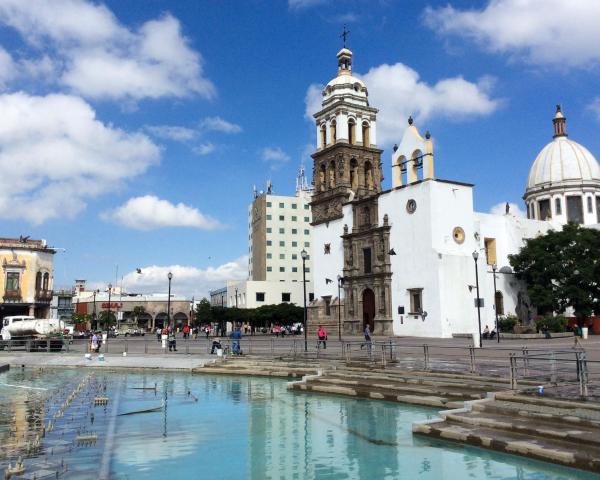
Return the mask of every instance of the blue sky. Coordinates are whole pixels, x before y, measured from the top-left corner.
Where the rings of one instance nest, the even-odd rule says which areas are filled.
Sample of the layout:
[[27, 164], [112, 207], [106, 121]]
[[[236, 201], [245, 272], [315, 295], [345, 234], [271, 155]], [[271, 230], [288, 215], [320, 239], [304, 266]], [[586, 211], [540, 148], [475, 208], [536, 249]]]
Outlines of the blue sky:
[[334, 77], [343, 24], [351, 31], [348, 45], [354, 53], [354, 72], [368, 84], [371, 104], [379, 109], [379, 143], [384, 150], [384, 188], [389, 187], [391, 146], [400, 139], [410, 113], [422, 131], [431, 130], [435, 143], [437, 177], [475, 183], [475, 207], [482, 212], [507, 201], [520, 205], [528, 170], [538, 151], [551, 139], [554, 108], [560, 102], [567, 117], [570, 137], [599, 153], [600, 94], [598, 85], [600, 3], [595, 0], [521, 0], [417, 2], [349, 0], [343, 3], [325, 0], [170, 1], [152, 0], [90, 2], [83, 0], [3, 0], [0, 6], [0, 212], [3, 236], [33, 235], [67, 251], [56, 254], [55, 285], [70, 285], [76, 277], [98, 283], [114, 281], [116, 264], [130, 291], [164, 291], [167, 271], [174, 271], [174, 291], [199, 296], [230, 278], [242, 278], [246, 275], [247, 211], [254, 184], [261, 188], [270, 177], [278, 194], [292, 194], [297, 167], [303, 160], [311, 172], [310, 156], [315, 136], [309, 117], [321, 86]]

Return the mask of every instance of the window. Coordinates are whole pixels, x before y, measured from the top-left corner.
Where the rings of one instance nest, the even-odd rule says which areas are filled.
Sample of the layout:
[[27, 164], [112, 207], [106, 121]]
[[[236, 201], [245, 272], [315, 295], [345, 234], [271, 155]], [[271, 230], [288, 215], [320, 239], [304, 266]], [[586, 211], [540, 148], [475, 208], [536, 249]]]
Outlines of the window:
[[324, 245], [324, 254], [330, 254], [331, 252], [331, 245], [332, 244], [328, 243]]
[[267, 220], [271, 220], [272, 219], [272, 215], [271, 214], [267, 214], [266, 217]]
[[423, 288], [418, 288], [416, 289], [409, 289], [410, 303], [410, 312], [408, 313], [414, 314], [418, 314], [422, 313], [422, 294]]
[[306, 204], [305, 206], [304, 204], [304, 209], [306, 210], [310, 210], [308, 209], [310, 208], [308, 204]]
[[37, 272], [36, 276], [35, 287], [36, 290], [41, 290], [42, 282], [42, 274], [41, 272]]
[[279, 256], [280, 259], [285, 259], [285, 254], [281, 253]]
[[311, 292], [309, 294], [309, 302], [312, 302], [314, 299], [314, 294], [315, 293]]
[[282, 292], [281, 296], [282, 300], [282, 302], [290, 302], [291, 300], [291, 293], [288, 293]]
[[284, 247], [285, 245], [285, 241], [280, 241], [279, 244], [280, 247]]
[[296, 247], [298, 246], [298, 242], [296, 241], [292, 241], [292, 247]]
[[369, 125], [367, 122], [363, 122], [362, 127], [363, 145], [368, 147], [370, 146], [369, 129]]
[[304, 233], [305, 235], [309, 235], [309, 233], [310, 233], [308, 229], [304, 229]]
[[504, 315], [503, 295], [500, 291], [496, 291], [495, 296], [495, 302], [496, 314], [499, 315]]
[[354, 120], [350, 119], [348, 123], [348, 141], [351, 145], [355, 143], [355, 124]]
[[266, 206], [269, 207], [273, 206], [272, 205], [272, 203], [270, 202], [266, 202]]
[[306, 267], [305, 270], [306, 273], [310, 273], [310, 268], [308, 267]]
[[268, 245], [266, 246], [270, 246], [272, 245], [272, 241], [271, 240], [267, 240], [266, 244]]
[[310, 218], [308, 217], [304, 217], [304, 221], [306, 222], [310, 222]]
[[298, 270], [297, 267], [292, 267], [292, 271], [293, 273], [297, 273]]
[[267, 253], [266, 256], [267, 259], [271, 259], [272, 258], [272, 254], [271, 253]]
[[310, 242], [304, 242], [304, 247], [310, 247]]
[[561, 215], [562, 213], [562, 209], [561, 200], [560, 198], [556, 198], [555, 201], [555, 214], [557, 215]]
[[271, 266], [267, 266], [266, 269], [267, 272], [272, 272], [272, 268]]
[[[297, 254], [292, 254], [292, 258], [293, 260], [297, 260]], [[294, 243], [296, 242], [291, 242]]]
[[567, 221], [570, 223], [583, 224], [583, 211], [582, 200], [581, 196], [566, 196], [567, 204]]
[[292, 215], [291, 220], [295, 222], [296, 220], [297, 222], [297, 216], [293, 216]]
[[6, 277], [6, 285], [5, 289], [8, 290], [18, 290], [19, 288], [19, 273], [17, 272], [7, 272]]
[[297, 209], [297, 204], [293, 203], [291, 205], [292, 209]]
[[283, 228], [279, 228], [279, 232], [280, 234], [284, 234], [285, 233], [285, 229]]
[[331, 314], [331, 296], [325, 296], [321, 298], [323, 298], [325, 305], [325, 315], [330, 316]]
[[540, 220], [547, 220], [551, 218], [552, 218], [552, 216], [550, 206], [550, 202], [549, 198], [544, 200], [540, 200], [539, 203]]
[[284, 221], [285, 219], [284, 215], [280, 215], [279, 218], [280, 221]]
[[297, 229], [292, 229], [292, 234], [297, 234]]
[[256, 301], [259, 302], [264, 302], [265, 300], [265, 293], [263, 292], [256, 292]]
[[591, 196], [588, 196], [587, 199], [587, 205], [588, 213], [593, 213], [593, 201]]
[[320, 130], [321, 144], [321, 148], [324, 148], [326, 145], [326, 126], [324, 125], [322, 125]]
[[279, 267], [279, 272], [283, 273], [284, 271], [285, 273], [285, 267]]
[[331, 139], [332, 143], [335, 143], [337, 139], [336, 124], [335, 120], [333, 120], [330, 125]]
[[280, 208], [284, 208], [284, 206], [285, 206], [283, 202], [280, 202], [279, 205]]
[[492, 238], [485, 238], [484, 243], [486, 255], [486, 261], [488, 265], [493, 265], [497, 263], [496, 248], [496, 239]]
[[363, 255], [364, 273], [371, 273], [372, 269], [371, 262], [371, 248], [364, 248], [363, 251]]
[[272, 229], [271, 227], [267, 227], [266, 229], [266, 233], [272, 233]]

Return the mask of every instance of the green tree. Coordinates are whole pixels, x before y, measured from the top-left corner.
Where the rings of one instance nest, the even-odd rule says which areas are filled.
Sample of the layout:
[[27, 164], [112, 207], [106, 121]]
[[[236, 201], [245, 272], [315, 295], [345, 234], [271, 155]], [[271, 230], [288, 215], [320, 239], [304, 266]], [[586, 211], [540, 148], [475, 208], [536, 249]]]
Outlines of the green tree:
[[111, 311], [110, 310], [110, 315], [108, 310], [102, 310], [98, 315], [98, 320], [97, 318], [98, 323], [102, 325], [105, 330], [108, 327], [116, 324], [116, 317], [115, 312]]
[[213, 308], [211, 306], [210, 301], [206, 298], [202, 298], [196, 307], [195, 317], [198, 324], [212, 323], [211, 322], [215, 321], [213, 312]]
[[583, 325], [584, 320], [594, 312], [600, 313], [600, 230], [584, 228], [569, 223], [560, 231], [550, 231], [545, 235], [525, 241], [525, 245], [518, 254], [509, 256], [509, 260], [518, 278], [525, 281], [529, 297], [542, 313], [564, 313], [568, 307], [573, 307], [579, 326]]
[[91, 315], [87, 314], [79, 313], [74, 313], [71, 318], [74, 325], [79, 326], [86, 326], [88, 322], [92, 319]]
[[138, 318], [146, 312], [144, 307], [142, 306], [135, 306], [132, 311], [134, 319], [136, 326], [138, 325]]

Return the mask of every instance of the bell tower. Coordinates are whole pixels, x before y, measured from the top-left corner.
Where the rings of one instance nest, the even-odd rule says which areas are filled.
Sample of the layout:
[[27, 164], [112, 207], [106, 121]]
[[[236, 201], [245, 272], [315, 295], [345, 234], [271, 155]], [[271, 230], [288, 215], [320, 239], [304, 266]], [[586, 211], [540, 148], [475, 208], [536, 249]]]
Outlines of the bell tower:
[[316, 132], [317, 150], [312, 156], [314, 163], [313, 175], [314, 191], [312, 199], [313, 225], [323, 223], [342, 218], [342, 205], [354, 199], [359, 199], [375, 195], [381, 192], [382, 173], [380, 156], [382, 151], [377, 147], [376, 126], [376, 115], [378, 110], [369, 105], [367, 88], [363, 82], [352, 74], [353, 53], [344, 47], [337, 54], [338, 65], [337, 76], [328, 83], [322, 92], [322, 109], [314, 115]]

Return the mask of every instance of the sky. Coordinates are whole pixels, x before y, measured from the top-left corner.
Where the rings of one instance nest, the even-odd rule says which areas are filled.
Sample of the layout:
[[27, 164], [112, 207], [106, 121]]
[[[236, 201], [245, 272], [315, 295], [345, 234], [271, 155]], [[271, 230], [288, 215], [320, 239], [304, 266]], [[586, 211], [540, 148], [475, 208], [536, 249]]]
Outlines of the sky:
[[139, 0], [94, 2], [83, 0], [1, 0], [0, 13], [0, 237], [30, 235], [60, 249], [55, 257], [54, 287], [69, 286], [78, 278], [100, 287], [112, 281], [133, 292], [165, 292], [168, 272], [173, 271], [173, 292], [200, 298], [230, 279], [246, 278], [248, 241], [247, 211], [254, 185], [261, 190], [270, 178], [276, 194], [293, 195], [297, 170], [303, 161], [311, 177], [315, 135], [312, 115], [319, 104], [320, 88], [335, 76], [343, 26], [349, 30], [348, 47], [354, 52], [353, 72], [367, 83], [371, 105], [378, 108], [378, 144], [383, 149], [384, 189], [391, 186], [391, 147], [401, 139], [409, 114], [421, 131], [430, 130], [434, 143], [437, 178], [473, 183], [475, 208], [486, 213], [509, 201], [516, 212], [524, 210], [522, 200], [528, 171], [539, 150], [551, 140], [555, 105], [561, 103], [571, 138], [599, 154], [600, 92], [598, 85], [600, 61], [600, 2], [593, 0], [493, 0], [489, 1], [327, 0]]

